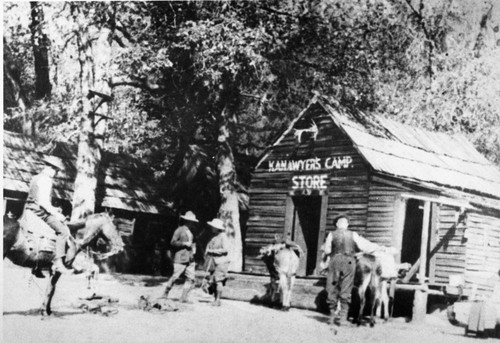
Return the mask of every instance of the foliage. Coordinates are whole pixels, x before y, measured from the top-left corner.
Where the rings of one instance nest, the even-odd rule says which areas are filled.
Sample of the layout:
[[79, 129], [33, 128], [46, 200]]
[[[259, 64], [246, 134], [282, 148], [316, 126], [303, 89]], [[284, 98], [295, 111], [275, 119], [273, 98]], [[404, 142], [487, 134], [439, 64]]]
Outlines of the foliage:
[[[49, 118], [40, 128], [49, 134], [71, 140], [78, 124], [77, 106], [81, 58], [92, 58], [97, 70], [105, 70], [95, 79], [109, 81], [114, 97], [108, 129], [107, 149], [128, 153], [147, 160], [160, 178], [169, 182], [177, 177], [183, 155], [189, 157], [195, 144], [209, 159], [215, 156], [219, 127], [229, 119], [230, 143], [240, 170], [248, 170], [265, 148], [307, 104], [313, 89], [333, 96], [346, 105], [380, 113], [398, 120], [434, 130], [466, 134], [490, 160], [500, 163], [499, 123], [500, 79], [498, 64], [498, 6], [491, 2], [410, 0], [310, 1], [299, 0], [275, 1], [264, 2], [88, 2], [44, 3], [47, 33], [51, 41], [53, 96], [47, 103], [36, 103], [29, 110]], [[29, 12], [21, 19], [22, 5], [11, 3], [4, 5], [4, 38], [21, 68], [19, 79], [23, 89], [32, 97], [34, 76], [28, 26]], [[93, 53], [89, 56], [82, 55], [83, 48], [90, 44]], [[88, 40], [79, 39], [83, 27], [87, 30]], [[229, 109], [229, 118], [221, 116], [224, 108]], [[6, 115], [4, 123], [15, 120]]]

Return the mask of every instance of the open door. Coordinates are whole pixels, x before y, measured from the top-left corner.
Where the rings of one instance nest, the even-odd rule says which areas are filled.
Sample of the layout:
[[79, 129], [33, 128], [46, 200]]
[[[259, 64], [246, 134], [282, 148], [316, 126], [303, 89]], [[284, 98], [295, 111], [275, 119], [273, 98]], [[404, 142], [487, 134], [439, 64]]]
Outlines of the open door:
[[437, 223], [436, 213], [437, 206], [428, 201], [424, 200], [410, 198], [405, 201], [404, 206], [400, 207], [402, 217], [400, 223], [399, 232], [400, 252], [400, 263], [410, 263], [412, 267], [404, 279], [403, 282], [416, 282], [423, 283], [424, 279], [428, 279], [434, 276], [435, 263], [434, 252], [432, 250], [435, 246], [435, 231]]
[[302, 248], [304, 254], [301, 258], [297, 275], [302, 276], [306, 276], [313, 275], [317, 273], [316, 267], [319, 259], [319, 246], [324, 239], [326, 211], [324, 204], [328, 201], [326, 196], [292, 196], [288, 198], [287, 211], [287, 221], [284, 233]]

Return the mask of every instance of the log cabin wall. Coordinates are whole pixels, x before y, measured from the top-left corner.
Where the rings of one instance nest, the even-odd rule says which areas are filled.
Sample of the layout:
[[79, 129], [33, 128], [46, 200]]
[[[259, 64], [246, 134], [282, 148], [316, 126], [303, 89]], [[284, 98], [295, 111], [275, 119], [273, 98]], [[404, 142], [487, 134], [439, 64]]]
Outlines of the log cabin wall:
[[[245, 271], [255, 273], [268, 273], [264, 264], [257, 256], [261, 247], [273, 243], [275, 235], [285, 233], [287, 213], [287, 199], [301, 193], [294, 193], [293, 176], [318, 175], [327, 175], [327, 191], [322, 195], [327, 196], [326, 221], [320, 229], [319, 240], [323, 239], [329, 231], [333, 230], [336, 217], [340, 215], [349, 216], [351, 228], [363, 234], [366, 228], [368, 204], [369, 175], [367, 166], [353, 145], [352, 141], [336, 126], [331, 118], [320, 105], [313, 105], [277, 143], [272, 147], [253, 173], [250, 189], [250, 213], [245, 242]], [[307, 160], [315, 158], [317, 166], [309, 170], [290, 170], [284, 164], [289, 161]], [[319, 128], [315, 140], [309, 132], [301, 133], [300, 142], [297, 135], [300, 130], [310, 128], [313, 122]]]
[[466, 246], [463, 237], [463, 223], [460, 222], [460, 208], [447, 205], [440, 205], [438, 208], [438, 216], [439, 220], [437, 228], [437, 234], [433, 242], [436, 252], [431, 258], [435, 258], [435, 269], [434, 274], [430, 281], [432, 284], [441, 285], [448, 285], [450, 275], [461, 275], [465, 272], [466, 260]]
[[470, 295], [476, 294], [491, 295], [495, 286], [495, 282], [498, 282], [498, 274], [500, 270], [500, 219], [499, 217], [476, 212], [470, 212], [467, 217], [466, 228], [464, 234], [466, 241], [466, 257], [465, 270], [466, 292]]
[[393, 228], [395, 224], [397, 207], [396, 201], [399, 201], [402, 190], [397, 187], [380, 183], [374, 182], [370, 184], [369, 191], [368, 203], [367, 222], [366, 229], [364, 233], [365, 238], [380, 245], [387, 246], [394, 246], [394, 235]]

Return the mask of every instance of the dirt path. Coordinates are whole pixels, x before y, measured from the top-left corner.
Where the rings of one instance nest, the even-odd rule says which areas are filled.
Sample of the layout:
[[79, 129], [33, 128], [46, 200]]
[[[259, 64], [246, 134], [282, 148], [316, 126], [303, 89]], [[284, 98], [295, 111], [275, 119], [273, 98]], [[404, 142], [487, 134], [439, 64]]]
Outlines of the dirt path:
[[[81, 302], [78, 298], [90, 295], [83, 276], [66, 276], [61, 279], [53, 303], [54, 316], [42, 319], [36, 312], [42, 302], [42, 290], [38, 287], [45, 288], [46, 280], [35, 279], [36, 283], [29, 281], [31, 275], [28, 270], [13, 266], [10, 262], [4, 261], [3, 274], [3, 343], [46, 342], [118, 342], [122, 343], [133, 342], [336, 342], [423, 342], [427, 343], [462, 342], [472, 342], [477, 340], [463, 336], [463, 329], [451, 326], [442, 315], [428, 316], [426, 325], [414, 325], [398, 320], [378, 325], [374, 328], [364, 327], [341, 328], [336, 336], [327, 324], [328, 317], [316, 312], [293, 309], [287, 313], [242, 302], [223, 300], [223, 306], [219, 308], [210, 306], [205, 295], [199, 290], [193, 291], [191, 296], [194, 304], [178, 304], [179, 310], [175, 312], [157, 313], [145, 312], [136, 308], [140, 295], [160, 296], [163, 288], [154, 278], [145, 283], [143, 278], [129, 276], [120, 279], [107, 275], [101, 275], [98, 281], [98, 293], [118, 298], [117, 314], [107, 317], [97, 314], [84, 313], [77, 307]], [[174, 288], [172, 298], [179, 298], [180, 288]], [[493, 342], [493, 338], [481, 342]]]

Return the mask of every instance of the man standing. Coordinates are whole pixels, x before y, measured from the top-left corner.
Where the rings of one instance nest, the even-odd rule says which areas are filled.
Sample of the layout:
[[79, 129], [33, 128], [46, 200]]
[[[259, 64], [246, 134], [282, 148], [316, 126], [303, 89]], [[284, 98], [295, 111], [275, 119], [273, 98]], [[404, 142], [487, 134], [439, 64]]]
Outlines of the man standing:
[[[347, 217], [341, 215], [336, 222], [336, 230], [328, 234], [325, 244], [324, 254], [330, 257], [328, 267], [327, 281], [326, 288], [328, 295], [328, 302], [333, 318], [333, 323], [339, 326], [347, 322], [347, 317], [351, 299], [351, 294], [354, 282], [356, 264], [355, 253], [359, 251], [366, 253], [371, 254], [383, 248], [371, 242], [360, 236], [355, 232], [348, 230], [349, 221]], [[340, 300], [340, 310], [335, 317], [337, 306]]]
[[188, 302], [188, 294], [195, 284], [195, 264], [194, 257], [196, 250], [196, 245], [194, 242], [194, 237], [193, 232], [198, 221], [194, 213], [190, 211], [180, 216], [184, 224], [176, 229], [171, 240], [171, 244], [174, 255], [174, 269], [173, 274], [167, 282], [163, 297], [167, 298], [176, 280], [183, 274], [186, 276], [180, 301], [186, 303]]
[[213, 303], [214, 306], [221, 306], [220, 300], [227, 277], [228, 270], [230, 262], [228, 256], [229, 243], [222, 220], [216, 218], [207, 223], [211, 228], [214, 235], [210, 240], [207, 246], [205, 253], [207, 257], [208, 268], [207, 268], [210, 273], [209, 279], [214, 289], [214, 293], [215, 299]]
[[[51, 196], [54, 178], [57, 173], [65, 168], [63, 164], [58, 158], [53, 156], [46, 156], [43, 161], [45, 165], [44, 169], [32, 179], [30, 184], [27, 198], [24, 210], [29, 211], [33, 213], [49, 225], [56, 233], [55, 259], [53, 265], [53, 271], [65, 274], [72, 272], [65, 267], [63, 260], [66, 254], [66, 243], [70, 235], [70, 230], [64, 222], [66, 219], [59, 209], [52, 206], [51, 200]], [[44, 277], [42, 273], [37, 269], [32, 272], [38, 277]]]

